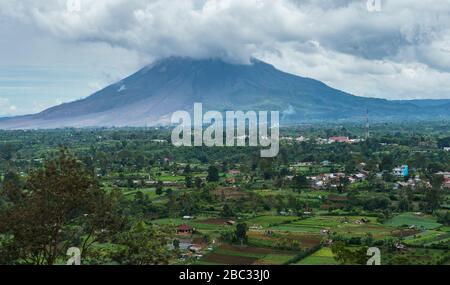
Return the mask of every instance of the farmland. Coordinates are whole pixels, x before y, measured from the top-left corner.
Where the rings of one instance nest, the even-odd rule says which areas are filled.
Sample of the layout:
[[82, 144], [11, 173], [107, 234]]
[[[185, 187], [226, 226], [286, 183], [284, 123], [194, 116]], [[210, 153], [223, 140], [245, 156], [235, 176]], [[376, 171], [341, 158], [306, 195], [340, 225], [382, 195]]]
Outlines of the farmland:
[[[448, 264], [450, 244], [450, 194], [446, 182], [450, 164], [450, 156], [438, 146], [449, 132], [445, 126], [430, 124], [424, 133], [417, 133], [417, 128], [374, 126], [372, 140], [355, 143], [329, 143], [321, 137], [336, 135], [361, 136], [362, 129], [358, 126], [317, 126], [313, 128], [287, 128], [282, 130], [283, 136], [293, 138], [282, 142], [279, 156], [272, 159], [261, 159], [258, 148], [177, 148], [168, 143], [171, 129], [113, 129], [0, 132], [1, 143], [0, 248], [0, 263], [15, 264], [37, 264], [32, 248], [41, 249], [40, 237], [53, 234], [45, 230], [58, 222], [47, 210], [48, 204], [41, 204], [43, 191], [34, 191], [31, 186], [38, 185], [53, 193], [55, 211], [67, 211], [62, 204], [79, 210], [69, 213], [60, 230], [68, 235], [56, 235], [58, 256], [51, 264], [64, 262], [63, 244], [85, 248], [85, 263], [90, 264], [165, 264], [188, 265], [320, 265], [365, 264], [367, 260], [366, 250], [372, 246], [381, 250], [381, 264]], [[394, 170], [405, 163], [411, 167], [409, 177], [397, 177]], [[37, 245], [23, 249], [21, 259], [14, 259], [16, 252], [10, 250], [21, 247], [23, 243]], [[75, 199], [65, 199], [69, 191], [79, 191]], [[34, 231], [33, 235], [16, 225], [26, 225]], [[295, 137], [301, 135], [309, 140], [296, 143]], [[26, 240], [15, 240], [16, 235]], [[67, 240], [69, 233], [74, 237]], [[44, 215], [45, 219], [35, 219]]]

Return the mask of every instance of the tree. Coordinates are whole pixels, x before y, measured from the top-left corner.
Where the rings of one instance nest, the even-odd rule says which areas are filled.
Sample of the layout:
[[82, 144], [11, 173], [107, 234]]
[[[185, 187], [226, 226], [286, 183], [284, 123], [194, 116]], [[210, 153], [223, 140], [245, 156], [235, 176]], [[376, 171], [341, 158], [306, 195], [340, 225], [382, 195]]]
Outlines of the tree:
[[200, 177], [196, 177], [195, 180], [195, 187], [198, 189], [202, 188], [203, 182], [201, 178]]
[[121, 226], [121, 220], [115, 209], [114, 201], [105, 192], [98, 188], [98, 184], [93, 175], [89, 172], [74, 158], [66, 150], [62, 149], [57, 158], [46, 162], [43, 168], [31, 173], [26, 184], [26, 193], [21, 203], [15, 205], [0, 215], [0, 231], [6, 236], [11, 237], [7, 244], [17, 257], [14, 263], [41, 265], [53, 265], [57, 259], [65, 255], [67, 248], [75, 246], [82, 250], [82, 254], [86, 254], [89, 247], [93, 242], [107, 234], [111, 234]]
[[382, 160], [380, 164], [380, 170], [383, 171], [391, 171], [393, 168], [394, 163], [394, 159], [393, 159], [392, 155], [385, 155], [382, 159]]
[[22, 186], [23, 186], [20, 178], [18, 174], [12, 171], [9, 171], [5, 176], [3, 182], [3, 186], [1, 190], [1, 195], [5, 197], [7, 201], [8, 201], [15, 204], [19, 203], [23, 198], [24, 194], [22, 190]]
[[234, 216], [234, 214], [232, 210], [228, 204], [225, 204], [223, 207], [221, 214], [222, 218], [223, 217], [229, 218]]
[[185, 176], [186, 175], [190, 175], [192, 172], [192, 170], [189, 164], [187, 165], [186, 166], [183, 172]]
[[209, 182], [219, 182], [219, 172], [218, 168], [214, 166], [210, 166], [208, 169], [208, 173], [207, 180]]
[[158, 181], [156, 188], [156, 192], [155, 190], [156, 195], [161, 196], [163, 193], [163, 183], [162, 181]]
[[411, 203], [406, 195], [401, 195], [398, 205], [398, 207], [399, 211], [403, 212], [407, 212], [411, 210], [412, 208], [412, 203]]
[[237, 224], [235, 233], [237, 240], [241, 242], [241, 245], [247, 242], [247, 234], [248, 228], [247, 224], [243, 223], [239, 223], [241, 224]]
[[175, 250], [179, 250], [180, 248], [180, 241], [178, 239], [174, 239], [172, 243], [173, 246]]
[[193, 181], [192, 176], [189, 175], [185, 177], [185, 184], [187, 188], [192, 188], [193, 186]]
[[17, 144], [9, 143], [2, 143], [4, 144], [0, 144], [0, 159], [2, 159], [8, 161], [12, 160], [12, 159], [17, 151], [20, 150], [21, 146]]
[[155, 226], [149, 226], [141, 222], [140, 222], [135, 225], [130, 230], [119, 235], [118, 242], [121, 246], [121, 248], [117, 254], [112, 258], [117, 262], [123, 265], [167, 265], [172, 254], [167, 246], [170, 243], [171, 237], [169, 228], [158, 228]]
[[432, 213], [436, 210], [439, 209], [443, 201], [444, 195], [443, 196], [442, 185], [444, 180], [443, 176], [439, 175], [435, 175], [432, 179], [432, 188], [427, 190], [426, 189], [425, 199], [424, 197], [425, 205], [425, 210], [428, 212]]
[[438, 147], [440, 148], [449, 147], [450, 145], [450, 137], [444, 137], [446, 138], [439, 139], [438, 142]]
[[335, 242], [331, 247], [331, 249], [335, 259], [340, 263], [346, 265], [366, 265], [368, 260], [367, 253], [368, 247], [365, 246], [352, 250], [346, 246], [343, 242]]
[[296, 189], [300, 189], [308, 187], [308, 181], [306, 177], [306, 176], [299, 174], [300, 175], [296, 175], [293, 179], [293, 187]]
[[262, 159], [260, 160], [260, 164], [259, 166], [265, 180], [268, 180], [272, 178], [274, 174], [273, 166], [273, 162], [272, 159], [268, 159], [268, 158], [266, 159]]

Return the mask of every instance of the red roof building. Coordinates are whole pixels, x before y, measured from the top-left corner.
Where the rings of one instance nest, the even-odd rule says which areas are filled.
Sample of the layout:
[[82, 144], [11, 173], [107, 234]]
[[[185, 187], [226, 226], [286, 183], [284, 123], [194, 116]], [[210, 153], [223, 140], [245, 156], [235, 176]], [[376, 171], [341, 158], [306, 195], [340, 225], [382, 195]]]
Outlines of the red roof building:
[[185, 235], [192, 234], [193, 232], [193, 228], [187, 225], [183, 224], [184, 225], [180, 225], [177, 230], [177, 234]]
[[348, 137], [330, 137], [329, 140], [329, 142], [336, 143], [349, 143], [350, 141]]

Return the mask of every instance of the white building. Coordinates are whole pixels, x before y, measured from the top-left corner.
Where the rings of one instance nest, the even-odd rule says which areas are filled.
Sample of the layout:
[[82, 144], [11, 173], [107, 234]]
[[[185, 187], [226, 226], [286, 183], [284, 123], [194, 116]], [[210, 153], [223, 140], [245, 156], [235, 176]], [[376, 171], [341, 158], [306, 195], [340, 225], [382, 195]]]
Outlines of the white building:
[[403, 166], [394, 168], [393, 173], [395, 176], [400, 177], [407, 177], [409, 174], [409, 166], [407, 165], [401, 165]]

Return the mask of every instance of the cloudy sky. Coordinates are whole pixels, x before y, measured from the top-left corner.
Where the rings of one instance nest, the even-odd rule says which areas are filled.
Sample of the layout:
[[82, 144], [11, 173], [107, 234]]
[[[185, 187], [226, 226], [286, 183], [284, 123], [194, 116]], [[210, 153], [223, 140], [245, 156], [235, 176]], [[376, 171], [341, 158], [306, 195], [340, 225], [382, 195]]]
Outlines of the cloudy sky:
[[[14, 115], [38, 112], [49, 106], [85, 97], [95, 91], [128, 75], [157, 59], [169, 56], [187, 56], [199, 58], [219, 57], [234, 63], [248, 63], [252, 56], [268, 62], [285, 71], [321, 80], [332, 86], [357, 95], [393, 99], [438, 98], [450, 98], [450, 0], [369, 0], [381, 2], [381, 10], [368, 9], [366, 0], [1, 0], [0, 5], [0, 116]], [[81, 4], [78, 11], [77, 1]]]

